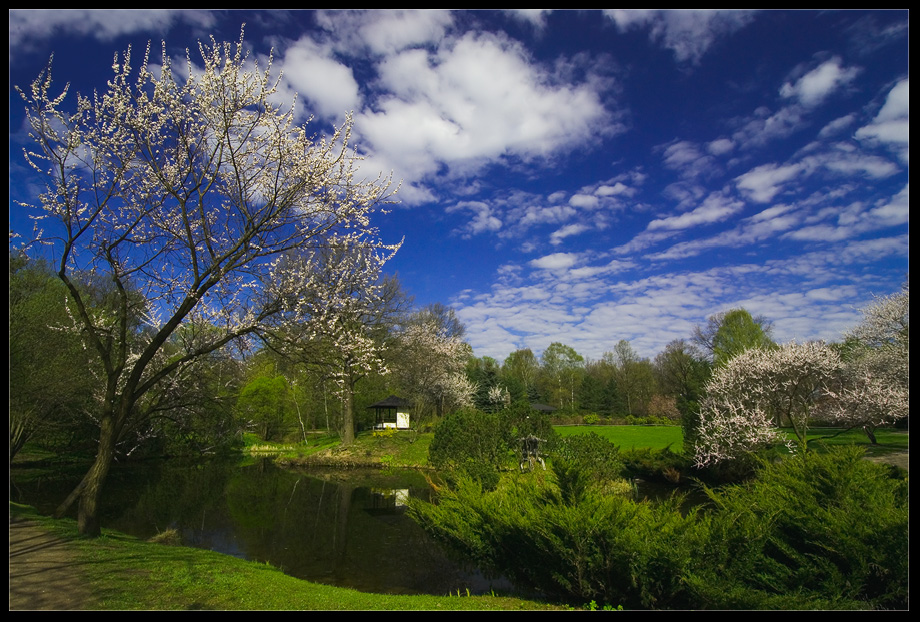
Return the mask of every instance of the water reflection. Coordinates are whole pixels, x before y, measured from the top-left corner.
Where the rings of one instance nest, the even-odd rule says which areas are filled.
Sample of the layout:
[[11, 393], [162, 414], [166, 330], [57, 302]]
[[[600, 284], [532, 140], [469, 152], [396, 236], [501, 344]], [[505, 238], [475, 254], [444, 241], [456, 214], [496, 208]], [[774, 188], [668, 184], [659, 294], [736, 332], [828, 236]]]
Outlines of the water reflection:
[[[278, 468], [266, 460], [243, 465], [216, 461], [192, 464], [169, 461], [115, 469], [106, 488], [103, 526], [146, 539], [167, 529], [177, 529], [184, 545], [209, 549], [246, 559], [273, 564], [288, 574], [308, 580], [379, 593], [423, 593], [442, 594], [470, 589], [471, 593], [488, 593], [490, 589], [509, 590], [507, 582], [486, 580], [479, 572], [449, 558], [404, 512], [408, 497], [428, 499], [431, 491], [423, 476], [414, 472], [346, 471], [292, 471]], [[57, 473], [18, 482], [12, 489], [19, 492], [20, 500], [49, 514], [77, 481]], [[23, 474], [13, 472], [14, 480]]]

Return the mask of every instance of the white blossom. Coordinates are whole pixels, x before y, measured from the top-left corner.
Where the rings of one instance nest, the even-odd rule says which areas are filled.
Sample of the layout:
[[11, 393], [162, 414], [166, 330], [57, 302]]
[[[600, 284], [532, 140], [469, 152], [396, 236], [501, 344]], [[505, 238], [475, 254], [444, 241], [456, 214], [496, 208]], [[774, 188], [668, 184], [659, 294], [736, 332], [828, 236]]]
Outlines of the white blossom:
[[778, 426], [790, 423], [801, 444], [805, 444], [810, 412], [817, 401], [827, 396], [829, 383], [833, 381], [842, 365], [839, 355], [827, 345], [819, 342], [799, 344], [793, 342], [775, 348], [746, 350], [715, 370], [706, 387], [706, 395], [701, 404], [700, 418], [695, 445], [695, 462], [700, 467], [736, 458], [782, 440]]

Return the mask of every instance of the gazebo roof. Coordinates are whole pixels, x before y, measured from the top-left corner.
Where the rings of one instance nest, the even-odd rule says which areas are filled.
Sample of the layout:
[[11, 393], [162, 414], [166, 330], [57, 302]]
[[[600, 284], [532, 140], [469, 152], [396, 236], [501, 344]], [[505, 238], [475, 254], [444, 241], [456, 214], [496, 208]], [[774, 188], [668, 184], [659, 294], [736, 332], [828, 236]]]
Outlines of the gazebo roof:
[[389, 397], [376, 403], [372, 404], [367, 407], [368, 409], [375, 408], [391, 408], [410, 407], [412, 402], [394, 395], [390, 395]]

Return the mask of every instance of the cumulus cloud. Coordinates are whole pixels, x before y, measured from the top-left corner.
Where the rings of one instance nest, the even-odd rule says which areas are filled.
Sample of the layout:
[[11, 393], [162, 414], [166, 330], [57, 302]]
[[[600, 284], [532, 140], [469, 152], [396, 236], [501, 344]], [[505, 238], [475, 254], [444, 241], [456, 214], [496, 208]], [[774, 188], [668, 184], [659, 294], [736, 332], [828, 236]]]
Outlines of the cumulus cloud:
[[339, 62], [333, 57], [331, 48], [326, 45], [321, 45], [308, 38], [303, 38], [287, 48], [283, 56], [285, 82], [291, 89], [307, 98], [309, 111], [327, 117], [341, 119], [344, 115], [361, 108], [361, 101], [358, 84], [350, 67]]
[[803, 166], [799, 164], [779, 165], [772, 163], [759, 166], [736, 178], [737, 187], [753, 200], [759, 202], [769, 202], [779, 193], [783, 190], [783, 185], [787, 182], [794, 179], [803, 172]]
[[358, 115], [357, 127], [373, 151], [393, 162], [399, 172], [414, 181], [436, 173], [468, 174], [489, 163], [511, 156], [527, 160], [549, 156], [589, 141], [607, 121], [609, 116], [599, 96], [589, 84], [571, 84], [557, 81], [551, 73], [533, 62], [519, 45], [499, 35], [468, 33], [434, 50], [411, 49], [386, 57], [379, 65], [378, 96], [371, 108]]
[[159, 35], [179, 21], [201, 28], [207, 28], [214, 24], [214, 15], [208, 11], [168, 9], [22, 9], [10, 9], [9, 14], [9, 40], [11, 57], [16, 50], [30, 47], [31, 43], [65, 34], [89, 36], [101, 41], [110, 41], [120, 36], [139, 32]]
[[576, 264], [578, 260], [578, 256], [573, 253], [554, 253], [528, 262], [532, 267], [543, 270], [549, 270], [553, 271], [564, 270], [570, 268]]
[[368, 52], [375, 55], [387, 56], [413, 47], [436, 43], [442, 39], [453, 21], [452, 15], [448, 10], [356, 10], [342, 11], [338, 10], [318, 11], [316, 17], [318, 25], [327, 31], [338, 52], [344, 55], [352, 55]]
[[583, 233], [589, 229], [589, 226], [579, 223], [572, 223], [561, 228], [552, 233], [550, 237], [550, 242], [554, 245], [559, 245], [565, 238]]

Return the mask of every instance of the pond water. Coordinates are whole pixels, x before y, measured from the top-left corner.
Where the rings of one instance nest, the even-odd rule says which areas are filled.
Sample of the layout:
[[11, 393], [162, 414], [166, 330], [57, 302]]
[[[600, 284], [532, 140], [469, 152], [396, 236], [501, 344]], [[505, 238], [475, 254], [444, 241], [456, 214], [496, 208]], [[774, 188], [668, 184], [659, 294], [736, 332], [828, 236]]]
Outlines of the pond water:
[[[377, 593], [408, 594], [444, 594], [458, 591], [478, 594], [513, 590], [504, 579], [488, 579], [477, 570], [449, 557], [405, 512], [406, 497], [430, 498], [430, 488], [422, 475], [412, 471], [387, 472], [346, 470], [304, 471], [280, 469], [265, 459], [248, 464], [214, 461], [193, 464], [176, 461], [159, 461], [115, 468], [107, 481], [102, 516], [102, 526], [145, 539], [171, 528], [179, 532], [184, 545], [207, 549], [277, 566], [287, 574], [307, 580]], [[50, 514], [83, 474], [62, 472], [37, 476], [11, 470], [11, 499], [34, 506], [42, 513]]]

